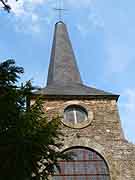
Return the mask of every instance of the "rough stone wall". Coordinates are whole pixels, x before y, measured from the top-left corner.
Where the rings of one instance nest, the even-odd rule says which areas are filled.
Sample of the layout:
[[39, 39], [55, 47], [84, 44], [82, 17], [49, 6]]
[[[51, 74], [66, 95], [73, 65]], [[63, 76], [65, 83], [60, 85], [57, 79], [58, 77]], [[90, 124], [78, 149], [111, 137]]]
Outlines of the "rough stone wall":
[[110, 173], [110, 180], [135, 180], [135, 145], [132, 144], [125, 140], [121, 126], [120, 121], [119, 115], [117, 107], [117, 104], [115, 100], [109, 100], [103, 99], [105, 100], [45, 100], [44, 107], [46, 111], [50, 117], [58, 113], [63, 115], [65, 107], [72, 104], [77, 104], [81, 105], [86, 108], [87, 111], [93, 111], [93, 119], [90, 124], [86, 127], [81, 129], [73, 129], [62, 124], [62, 128], [64, 135], [63, 141], [64, 145], [63, 150], [67, 148], [75, 146], [79, 146], [88, 147], [93, 149], [100, 153], [105, 159], [109, 167]]

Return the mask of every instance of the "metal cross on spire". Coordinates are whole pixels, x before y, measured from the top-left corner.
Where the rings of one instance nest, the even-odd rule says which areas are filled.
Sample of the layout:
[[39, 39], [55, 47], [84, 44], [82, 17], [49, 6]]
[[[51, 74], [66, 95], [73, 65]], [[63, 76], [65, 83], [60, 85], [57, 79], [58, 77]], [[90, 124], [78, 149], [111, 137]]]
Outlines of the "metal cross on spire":
[[63, 8], [63, 5], [62, 0], [57, 0], [57, 7], [53, 9], [57, 11], [58, 11], [58, 16], [59, 20], [62, 20], [62, 12], [67, 11], [67, 9]]

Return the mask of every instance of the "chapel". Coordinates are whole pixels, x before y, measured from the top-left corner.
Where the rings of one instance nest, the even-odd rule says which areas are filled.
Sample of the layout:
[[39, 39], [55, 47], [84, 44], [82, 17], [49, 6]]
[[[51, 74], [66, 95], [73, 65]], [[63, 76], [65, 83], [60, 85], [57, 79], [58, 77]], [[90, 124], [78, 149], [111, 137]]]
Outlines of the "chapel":
[[66, 24], [60, 21], [55, 24], [51, 54], [46, 87], [35, 92], [35, 96], [42, 95], [44, 99], [44, 107], [50, 117], [58, 112], [62, 117], [61, 122], [62, 130], [64, 134], [63, 141], [64, 145], [60, 152], [72, 152], [76, 155], [72, 160], [66, 161], [63, 160], [59, 161], [61, 172], [56, 172], [52, 179], [55, 180], [135, 180], [135, 145], [129, 142], [125, 139], [121, 124], [117, 103], [119, 95], [115, 94], [91, 87], [85, 85], [82, 80], [80, 74], [75, 56], [69, 36]]

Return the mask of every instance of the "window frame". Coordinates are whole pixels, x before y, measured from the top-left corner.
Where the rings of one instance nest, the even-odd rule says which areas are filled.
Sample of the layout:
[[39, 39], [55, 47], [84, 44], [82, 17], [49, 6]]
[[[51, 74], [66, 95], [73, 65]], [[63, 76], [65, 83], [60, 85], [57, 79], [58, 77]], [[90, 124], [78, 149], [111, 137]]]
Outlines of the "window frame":
[[[68, 127], [75, 129], [79, 129], [87, 127], [89, 124], [90, 126], [90, 124], [93, 119], [93, 112], [85, 107], [79, 104], [71, 104], [69, 105], [65, 107], [64, 106], [63, 113], [64, 115], [61, 121], [62, 121], [63, 124]], [[71, 122], [67, 122], [65, 119], [65, 111], [69, 108], [71, 107], [75, 107], [80, 108], [83, 112], [84, 110], [85, 115], [86, 113], [87, 119], [87, 120], [74, 124]]]
[[[73, 114], [73, 124], [76, 124], [74, 125], [87, 121], [88, 119], [88, 114], [85, 108], [79, 105], [71, 105], [67, 107], [64, 111], [64, 119], [67, 123], [68, 119], [66, 119], [67, 117], [66, 118], [67, 114], [65, 113], [72, 112]], [[79, 112], [83, 114], [85, 118], [80, 122], [79, 123], [79, 119], [77, 113], [78, 112]]]

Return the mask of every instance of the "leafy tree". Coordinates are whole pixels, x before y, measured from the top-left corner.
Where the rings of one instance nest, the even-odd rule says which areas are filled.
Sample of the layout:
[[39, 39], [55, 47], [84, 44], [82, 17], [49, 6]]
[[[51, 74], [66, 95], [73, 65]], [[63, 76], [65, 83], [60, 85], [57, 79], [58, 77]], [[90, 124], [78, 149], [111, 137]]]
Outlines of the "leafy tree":
[[33, 88], [30, 81], [20, 87], [17, 86], [20, 76], [23, 72], [23, 68], [15, 66], [15, 60], [8, 60], [0, 64], [0, 179], [5, 180], [41, 180], [48, 179], [48, 176], [54, 172], [55, 167], [59, 168], [58, 163], [58, 158], [67, 159], [70, 157], [59, 152], [59, 148], [63, 145], [59, 143], [62, 137], [60, 129], [60, 117], [57, 115], [51, 119], [48, 118], [43, 109], [42, 97], [36, 99], [34, 105], [30, 106], [29, 100], [32, 93]]

